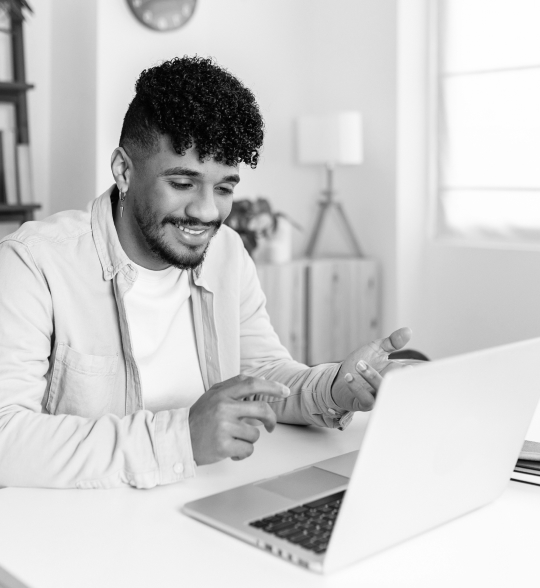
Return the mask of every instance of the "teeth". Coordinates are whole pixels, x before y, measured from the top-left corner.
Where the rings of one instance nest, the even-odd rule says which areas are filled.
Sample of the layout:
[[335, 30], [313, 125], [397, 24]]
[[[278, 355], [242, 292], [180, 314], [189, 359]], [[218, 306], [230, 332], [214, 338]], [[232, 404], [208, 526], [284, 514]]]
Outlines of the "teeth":
[[179, 226], [178, 228], [183, 231], [189, 234], [196, 235], [200, 235], [206, 231], [204, 230], [197, 230], [189, 229], [186, 227]]

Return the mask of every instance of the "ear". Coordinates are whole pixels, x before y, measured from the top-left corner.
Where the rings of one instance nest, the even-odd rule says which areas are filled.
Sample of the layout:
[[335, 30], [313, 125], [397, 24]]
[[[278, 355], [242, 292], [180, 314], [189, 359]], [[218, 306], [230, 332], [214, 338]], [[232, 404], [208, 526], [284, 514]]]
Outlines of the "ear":
[[128, 192], [130, 180], [133, 173], [133, 163], [130, 157], [122, 147], [117, 147], [113, 152], [111, 158], [111, 170], [119, 190], [123, 192]]

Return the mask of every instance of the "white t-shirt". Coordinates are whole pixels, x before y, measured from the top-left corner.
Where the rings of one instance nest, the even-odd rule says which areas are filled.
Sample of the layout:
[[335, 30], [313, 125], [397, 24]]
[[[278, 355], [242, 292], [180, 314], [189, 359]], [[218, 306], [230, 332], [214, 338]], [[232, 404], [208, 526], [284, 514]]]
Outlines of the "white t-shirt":
[[124, 299], [135, 360], [139, 368], [145, 409], [155, 412], [176, 408], [189, 407], [205, 392], [197, 353], [188, 272], [172, 267], [159, 271], [150, 270], [134, 264], [138, 271], [138, 278]]

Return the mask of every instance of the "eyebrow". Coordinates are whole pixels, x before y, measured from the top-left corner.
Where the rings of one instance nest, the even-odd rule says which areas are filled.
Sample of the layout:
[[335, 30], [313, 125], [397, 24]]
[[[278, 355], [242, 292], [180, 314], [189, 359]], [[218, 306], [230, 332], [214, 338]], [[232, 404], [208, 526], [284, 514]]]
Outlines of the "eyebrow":
[[[160, 177], [172, 176], [176, 176], [180, 175], [195, 178], [202, 178], [203, 174], [195, 170], [189, 168], [179, 167], [172, 167], [174, 168], [169, 168], [159, 173]], [[239, 183], [240, 179], [239, 175], [234, 174], [223, 177], [221, 180], [222, 182]]]

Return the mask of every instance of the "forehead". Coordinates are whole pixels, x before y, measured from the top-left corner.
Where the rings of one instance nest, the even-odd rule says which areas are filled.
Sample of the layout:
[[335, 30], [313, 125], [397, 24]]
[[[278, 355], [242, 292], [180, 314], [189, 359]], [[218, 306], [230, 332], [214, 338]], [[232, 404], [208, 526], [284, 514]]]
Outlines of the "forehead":
[[214, 179], [236, 176], [238, 180], [238, 166], [229, 166], [219, 162], [211, 158], [201, 161], [198, 153], [195, 147], [191, 147], [184, 155], [179, 155], [174, 149], [170, 139], [166, 134], [159, 137], [158, 147], [152, 154], [145, 159], [145, 167], [150, 168], [151, 173], [158, 176], [175, 175], [186, 175], [178, 173], [181, 170], [190, 170], [194, 172], [198, 175]]

